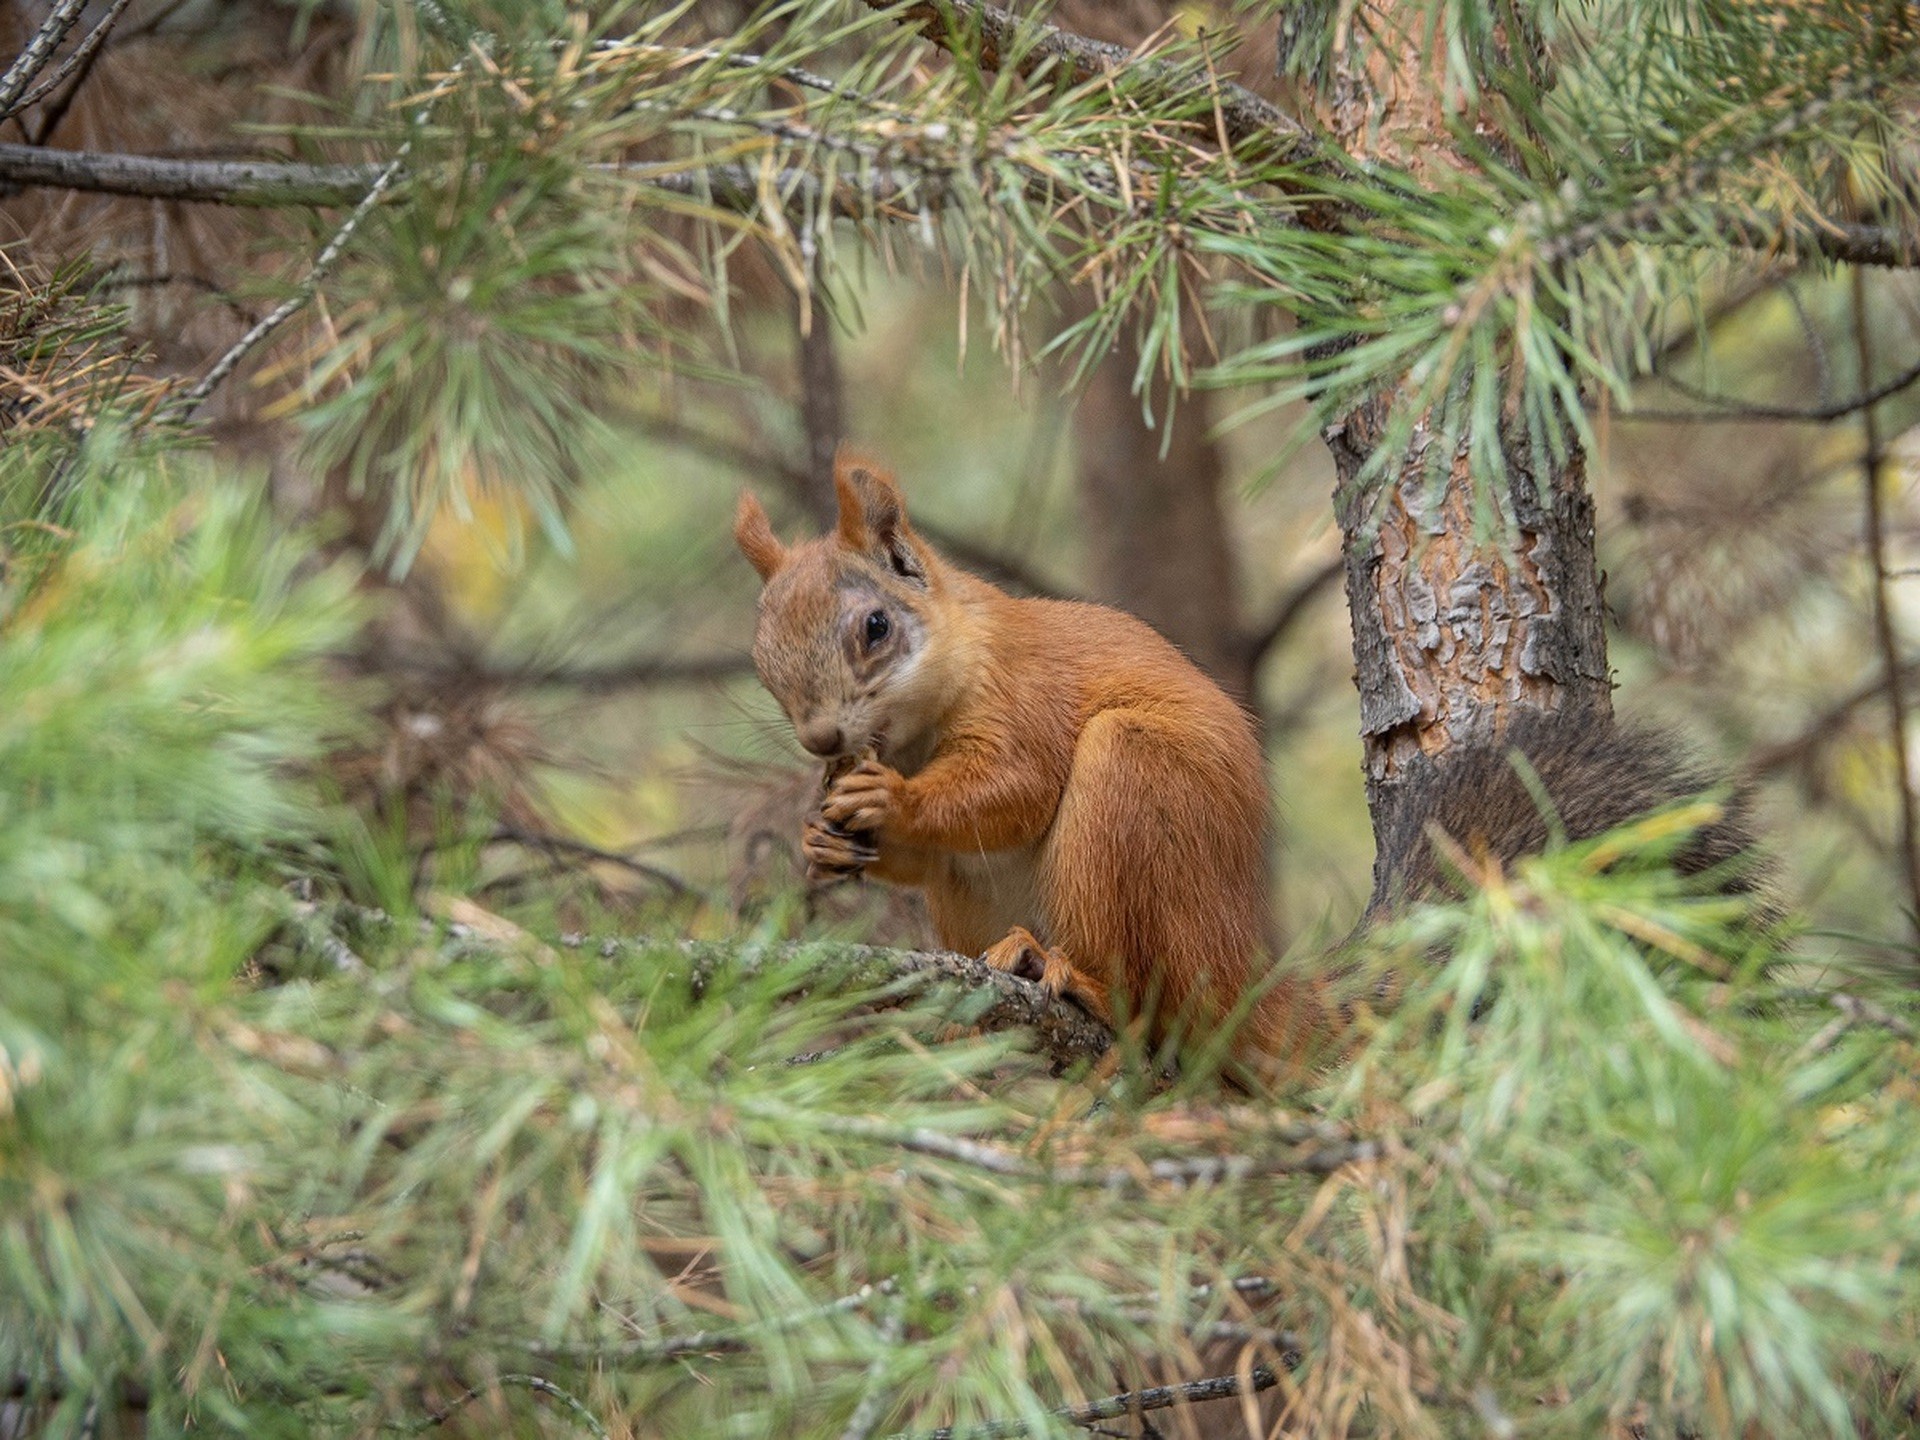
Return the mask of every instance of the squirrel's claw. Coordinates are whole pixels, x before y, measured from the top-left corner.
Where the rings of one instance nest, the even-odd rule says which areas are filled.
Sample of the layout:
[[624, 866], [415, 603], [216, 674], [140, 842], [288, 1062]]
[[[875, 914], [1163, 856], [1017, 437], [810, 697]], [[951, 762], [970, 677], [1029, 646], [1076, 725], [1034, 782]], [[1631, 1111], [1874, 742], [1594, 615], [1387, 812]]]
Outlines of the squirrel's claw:
[[1000, 941], [988, 949], [982, 957], [988, 965], [1035, 983], [1048, 993], [1074, 1002], [1096, 1019], [1112, 1025], [1113, 1019], [1106, 986], [1074, 967], [1061, 950], [1043, 945], [1026, 928], [1016, 926]]
[[802, 853], [806, 863], [808, 879], [814, 881], [830, 880], [857, 874], [878, 860], [878, 851], [867, 836], [849, 833], [821, 819], [808, 819], [803, 831]]

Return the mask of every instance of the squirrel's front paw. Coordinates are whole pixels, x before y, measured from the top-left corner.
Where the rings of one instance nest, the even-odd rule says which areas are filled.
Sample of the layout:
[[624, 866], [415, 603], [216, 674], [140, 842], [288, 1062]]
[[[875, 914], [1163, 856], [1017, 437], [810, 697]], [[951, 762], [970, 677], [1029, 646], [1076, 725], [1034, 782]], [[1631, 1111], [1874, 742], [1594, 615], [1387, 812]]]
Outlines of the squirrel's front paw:
[[811, 881], [825, 881], [858, 874], [878, 859], [878, 852], [868, 835], [850, 834], [818, 817], [808, 818], [803, 831], [802, 853], [806, 863], [807, 878]]
[[830, 783], [821, 807], [821, 814], [828, 823], [842, 830], [864, 835], [880, 832], [894, 813], [903, 776], [875, 759], [867, 759]]

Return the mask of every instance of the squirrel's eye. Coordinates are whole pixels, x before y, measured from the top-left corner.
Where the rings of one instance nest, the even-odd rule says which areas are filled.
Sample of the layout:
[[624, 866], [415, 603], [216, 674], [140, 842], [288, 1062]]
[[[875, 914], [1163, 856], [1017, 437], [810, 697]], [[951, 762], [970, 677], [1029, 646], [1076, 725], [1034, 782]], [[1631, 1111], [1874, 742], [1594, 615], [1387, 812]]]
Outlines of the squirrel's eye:
[[864, 628], [865, 642], [869, 648], [881, 643], [891, 632], [891, 621], [884, 611], [877, 610], [866, 617]]

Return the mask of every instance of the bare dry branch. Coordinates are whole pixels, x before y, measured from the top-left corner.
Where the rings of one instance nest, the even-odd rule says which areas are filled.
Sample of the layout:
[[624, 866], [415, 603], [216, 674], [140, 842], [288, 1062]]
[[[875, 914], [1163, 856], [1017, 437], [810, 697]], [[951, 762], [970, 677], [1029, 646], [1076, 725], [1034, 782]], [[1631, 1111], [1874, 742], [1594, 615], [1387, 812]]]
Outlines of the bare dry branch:
[[1236, 1154], [1163, 1158], [1124, 1166], [1043, 1165], [1002, 1146], [925, 1129], [903, 1129], [885, 1121], [852, 1116], [827, 1120], [815, 1115], [814, 1122], [831, 1131], [890, 1144], [911, 1152], [948, 1160], [1007, 1177], [1043, 1183], [1114, 1190], [1139, 1188], [1158, 1183], [1178, 1187], [1281, 1174], [1329, 1174], [1351, 1165], [1380, 1159], [1386, 1151], [1380, 1142], [1366, 1139], [1311, 1143], [1273, 1154]]
[[175, 159], [110, 152], [62, 151], [4, 142], [0, 147], [0, 181], [17, 186], [45, 186], [85, 192], [189, 202], [265, 206], [331, 206], [357, 203], [380, 177], [383, 167], [374, 165]]
[[1776, 422], [1824, 424], [1856, 414], [1920, 382], [1920, 361], [1894, 377], [1850, 399], [1809, 407], [1775, 406], [1723, 395], [1703, 389], [1672, 375], [1661, 375], [1657, 378], [1689, 398], [1713, 408], [1694, 411], [1635, 408], [1617, 413], [1621, 419], [1669, 422]]
[[581, 1400], [552, 1382], [538, 1376], [523, 1374], [503, 1374], [495, 1377], [490, 1386], [472, 1388], [428, 1416], [424, 1426], [431, 1428], [445, 1424], [460, 1409], [493, 1389], [510, 1386], [521, 1387], [558, 1402], [570, 1411], [594, 1435], [604, 1440], [607, 1435], [606, 1427]]
[[412, 141], [408, 141], [382, 170], [315, 260], [297, 291], [248, 329], [170, 409], [182, 420], [190, 419], [251, 351], [265, 341], [277, 328], [314, 298], [319, 286], [344, 249], [353, 234], [401, 174]]
[[1249, 656], [1256, 667], [1299, 621], [1314, 600], [1345, 573], [1344, 557], [1336, 556], [1301, 581], [1283, 597], [1269, 620], [1252, 633], [1247, 642]]
[[79, 18], [88, 0], [58, 0], [24, 48], [0, 77], [0, 120], [9, 117], [22, 107], [21, 96], [43, 69]]
[[[1273, 1369], [1256, 1365], [1244, 1380], [1238, 1375], [1227, 1375], [1124, 1393], [1089, 1402], [1057, 1408], [1053, 1413], [1070, 1424], [1088, 1429], [1102, 1421], [1183, 1405], [1261, 1392], [1278, 1383]], [[1026, 1421], [1006, 1420], [965, 1427], [944, 1427], [917, 1435], [903, 1434], [889, 1440], [1011, 1440], [1031, 1433], [1031, 1426]]]

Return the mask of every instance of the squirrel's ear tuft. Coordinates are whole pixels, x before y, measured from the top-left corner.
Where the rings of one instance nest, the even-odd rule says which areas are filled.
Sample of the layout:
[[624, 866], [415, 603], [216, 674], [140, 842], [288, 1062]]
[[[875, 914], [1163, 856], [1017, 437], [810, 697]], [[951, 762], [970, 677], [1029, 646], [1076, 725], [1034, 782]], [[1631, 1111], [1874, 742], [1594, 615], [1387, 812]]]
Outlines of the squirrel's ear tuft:
[[837, 536], [844, 547], [869, 555], [902, 577], [923, 586], [927, 585], [929, 553], [909, 525], [901, 492], [893, 477], [856, 454], [843, 448], [836, 460], [835, 484], [839, 507]]
[[786, 563], [787, 550], [774, 533], [764, 508], [751, 491], [743, 491], [738, 502], [733, 532], [737, 545], [759, 575], [763, 583], [771, 579]]

